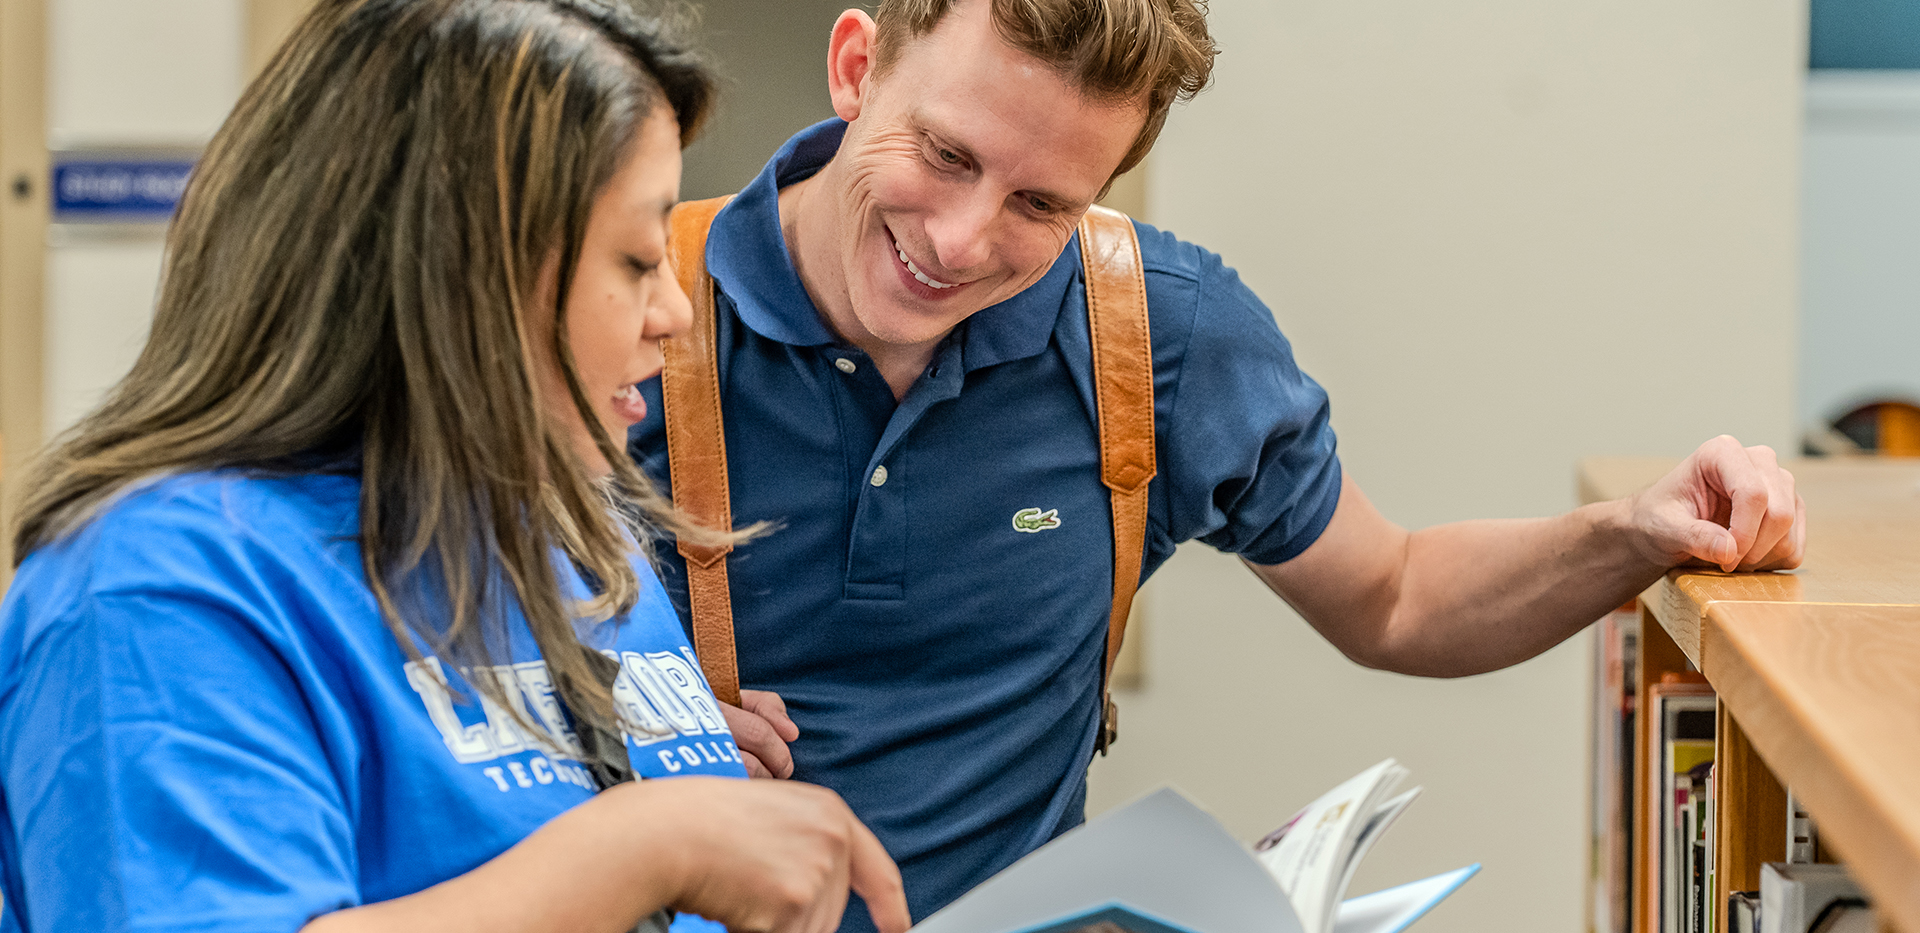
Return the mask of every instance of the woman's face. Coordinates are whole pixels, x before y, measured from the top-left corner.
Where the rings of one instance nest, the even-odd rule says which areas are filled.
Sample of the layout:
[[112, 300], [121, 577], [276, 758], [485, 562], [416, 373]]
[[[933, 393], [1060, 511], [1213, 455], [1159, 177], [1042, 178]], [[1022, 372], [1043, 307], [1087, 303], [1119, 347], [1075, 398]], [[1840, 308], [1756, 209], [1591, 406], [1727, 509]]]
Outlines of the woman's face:
[[[663, 364], [659, 340], [685, 330], [691, 321], [691, 307], [667, 259], [668, 213], [677, 200], [681, 169], [679, 128], [670, 111], [661, 106], [645, 120], [634, 144], [592, 207], [568, 298], [566, 334], [585, 396], [610, 437], [621, 444], [629, 427], [645, 418], [646, 407], [634, 385], [659, 373]], [[549, 360], [540, 368], [541, 401], [550, 417], [566, 427], [582, 460], [597, 476], [611, 470], [570, 398], [557, 364]], [[550, 273], [543, 294], [551, 294], [555, 277]], [[541, 346], [546, 346], [545, 334], [536, 334]]]

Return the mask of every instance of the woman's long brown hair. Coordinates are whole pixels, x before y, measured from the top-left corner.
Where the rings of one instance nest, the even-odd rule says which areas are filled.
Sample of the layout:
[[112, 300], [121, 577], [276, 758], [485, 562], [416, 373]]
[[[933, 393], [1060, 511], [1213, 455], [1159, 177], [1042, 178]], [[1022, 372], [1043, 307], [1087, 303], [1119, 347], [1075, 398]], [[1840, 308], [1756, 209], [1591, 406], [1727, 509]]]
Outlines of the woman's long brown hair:
[[[416, 638], [457, 667], [477, 674], [504, 645], [504, 600], [520, 606], [567, 708], [602, 729], [618, 722], [599, 656], [576, 637], [576, 622], [626, 612], [640, 592], [631, 557], [653, 528], [703, 537], [660, 497], [588, 407], [566, 340], [566, 297], [591, 207], [656, 107], [671, 107], [685, 143], [697, 128], [713, 90], [706, 68], [653, 21], [601, 0], [322, 0], [243, 97], [205, 151], [168, 234], [163, 276], [150, 337], [136, 364], [100, 407], [56, 441], [30, 474], [14, 535], [16, 560], [74, 530], [130, 485], [165, 474], [238, 467], [280, 472], [336, 467], [360, 475], [360, 541], [365, 575], [389, 628], [416, 661]], [[576, 407], [614, 473], [596, 481], [536, 397], [534, 359], [545, 351], [556, 357]], [[468, 676], [468, 682], [530, 727], [523, 703], [506, 701], [495, 676]], [[595, 593], [586, 605], [568, 600], [562, 569], [570, 560]], [[543, 265], [558, 257], [558, 300], [534, 291]], [[554, 302], [555, 327], [528, 326]], [[529, 347], [529, 334], [551, 332], [552, 348]]]

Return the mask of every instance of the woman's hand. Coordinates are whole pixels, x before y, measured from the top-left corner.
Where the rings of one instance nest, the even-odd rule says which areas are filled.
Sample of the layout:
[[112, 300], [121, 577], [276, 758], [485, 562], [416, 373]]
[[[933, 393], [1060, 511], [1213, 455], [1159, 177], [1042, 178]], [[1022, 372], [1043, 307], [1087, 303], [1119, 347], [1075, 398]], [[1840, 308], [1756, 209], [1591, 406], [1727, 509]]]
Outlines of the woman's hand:
[[564, 813], [505, 852], [468, 873], [412, 895], [317, 917], [303, 929], [308, 933], [445, 930], [466, 933], [623, 933], [663, 906], [684, 910], [724, 923], [735, 933], [828, 933], [837, 927], [850, 892], [861, 894], [880, 933], [903, 933], [911, 925], [898, 869], [874, 836], [833, 791], [800, 783], [692, 777], [621, 784]]
[[682, 786], [706, 814], [701, 832], [690, 835], [687, 853], [692, 872], [672, 906], [724, 923], [733, 933], [827, 933], [837, 928], [850, 890], [861, 895], [881, 933], [903, 933], [910, 925], [899, 872], [881, 844], [832, 790], [801, 783], [697, 779], [708, 787], [695, 787], [692, 779], [649, 783]]

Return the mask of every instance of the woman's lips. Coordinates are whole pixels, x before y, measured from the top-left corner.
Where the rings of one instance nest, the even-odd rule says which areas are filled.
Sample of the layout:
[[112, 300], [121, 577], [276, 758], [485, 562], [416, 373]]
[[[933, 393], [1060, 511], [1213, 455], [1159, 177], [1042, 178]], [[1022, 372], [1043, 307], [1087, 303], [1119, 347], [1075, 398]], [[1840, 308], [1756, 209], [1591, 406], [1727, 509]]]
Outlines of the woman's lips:
[[647, 405], [636, 385], [629, 385], [621, 392], [613, 396], [614, 410], [619, 416], [630, 424], [636, 424], [643, 420], [647, 413]]

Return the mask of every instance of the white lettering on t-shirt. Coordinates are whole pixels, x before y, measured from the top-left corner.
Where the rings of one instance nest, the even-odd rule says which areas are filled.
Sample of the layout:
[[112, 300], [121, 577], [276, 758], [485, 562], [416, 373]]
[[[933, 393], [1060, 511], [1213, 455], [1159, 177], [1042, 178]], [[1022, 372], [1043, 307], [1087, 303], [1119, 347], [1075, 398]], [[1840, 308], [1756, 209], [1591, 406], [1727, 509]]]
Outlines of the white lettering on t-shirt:
[[649, 652], [645, 656], [659, 671], [667, 682], [692, 712], [704, 732], [719, 734], [729, 731], [696, 666], [670, 652]]
[[437, 658], [428, 657], [419, 662], [406, 662], [405, 671], [408, 682], [421, 698], [431, 721], [440, 733], [447, 747], [457, 762], [471, 763], [495, 759], [498, 754], [488, 736], [488, 726], [484, 724], [466, 725], [459, 719]]
[[[404, 664], [408, 683], [420, 697], [431, 722], [456, 761], [467, 765], [538, 750], [546, 754], [481, 770], [501, 791], [564, 782], [594, 792], [599, 784], [586, 769], [566, 762], [584, 754], [553, 688], [550, 672], [542, 660], [461, 672], [470, 683], [477, 677], [491, 677], [499, 690], [500, 700], [477, 690], [485, 722], [469, 724], [461, 719], [437, 657]], [[620, 665], [611, 691], [630, 743], [639, 746], [702, 735], [725, 737], [732, 735], [691, 653], [602, 651]], [[657, 752], [668, 773], [740, 759], [737, 747], [730, 741], [697, 741]], [[539, 728], [523, 725], [516, 713]]]
[[636, 652], [623, 652], [621, 658], [624, 674], [634, 682], [677, 732], [688, 735], [701, 734], [707, 731], [698, 717], [658, 667], [651, 663], [649, 657]]
[[567, 720], [560, 703], [555, 696], [550, 674], [544, 661], [531, 661], [513, 665], [512, 669], [528, 707], [535, 718], [562, 747], [547, 749], [550, 756], [557, 759], [578, 758], [582, 753], [578, 741]]

